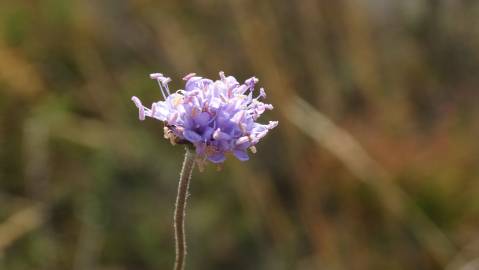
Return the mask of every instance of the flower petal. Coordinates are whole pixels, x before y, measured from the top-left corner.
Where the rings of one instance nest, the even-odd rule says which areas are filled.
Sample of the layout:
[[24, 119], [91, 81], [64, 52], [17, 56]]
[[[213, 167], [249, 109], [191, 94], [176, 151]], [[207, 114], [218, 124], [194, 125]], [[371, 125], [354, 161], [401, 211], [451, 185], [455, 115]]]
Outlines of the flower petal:
[[186, 130], [185, 130], [183, 134], [185, 138], [186, 139], [191, 142], [194, 143], [201, 141], [202, 137], [197, 133], [194, 131], [188, 129]]
[[208, 160], [209, 160], [214, 163], [220, 163], [224, 162], [224, 161], [226, 158], [224, 154], [225, 153], [219, 152], [214, 154], [213, 154], [209, 156], [208, 155]]
[[198, 113], [195, 118], [195, 121], [198, 125], [203, 126], [207, 125], [209, 123], [210, 119], [211, 118], [209, 114], [205, 112], [200, 112], [202, 113]]
[[240, 160], [241, 161], [245, 161], [249, 160], [249, 157], [246, 151], [242, 150], [234, 150], [233, 152], [234, 156]]
[[218, 128], [218, 130], [217, 128], [213, 134], [213, 138], [216, 140], [227, 140], [231, 139], [231, 136], [228, 134], [221, 131], [222, 130]]
[[131, 99], [135, 104], [139, 110], [139, 120], [144, 120], [145, 118], [145, 109], [138, 97], [134, 96]]

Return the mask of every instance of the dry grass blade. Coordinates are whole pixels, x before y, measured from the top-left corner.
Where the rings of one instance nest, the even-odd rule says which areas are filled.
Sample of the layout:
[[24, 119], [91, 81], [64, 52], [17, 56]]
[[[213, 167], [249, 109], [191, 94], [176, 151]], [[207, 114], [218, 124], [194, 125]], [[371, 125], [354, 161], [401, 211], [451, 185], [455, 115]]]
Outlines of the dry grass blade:
[[[356, 177], [374, 187], [377, 191], [386, 209], [397, 219], [412, 224], [416, 236], [440, 264], [445, 265], [452, 255], [456, 253], [456, 249], [448, 238], [437, 225], [432, 222], [403, 190], [392, 182], [388, 172], [375, 161], [368, 154], [354, 138], [346, 131], [337, 126], [330, 120], [301, 98], [296, 97], [287, 110], [286, 115], [290, 121], [298, 127], [303, 132], [312, 138], [320, 145], [325, 148], [338, 158]], [[406, 208], [412, 212], [406, 212]]]
[[0, 79], [5, 80], [10, 87], [6, 87], [5, 90], [12, 91], [12, 95], [28, 98], [34, 97], [45, 90], [43, 79], [38, 74], [34, 66], [17, 51], [9, 48], [0, 42], [0, 59], [3, 59], [0, 62]]
[[41, 207], [37, 205], [33, 205], [15, 213], [0, 225], [0, 254], [13, 243], [20, 238], [26, 234], [39, 227], [43, 223], [44, 219], [42, 212]]
[[457, 270], [476, 269], [479, 265], [479, 238], [475, 237], [471, 242], [466, 245], [462, 247], [445, 268], [447, 270]]

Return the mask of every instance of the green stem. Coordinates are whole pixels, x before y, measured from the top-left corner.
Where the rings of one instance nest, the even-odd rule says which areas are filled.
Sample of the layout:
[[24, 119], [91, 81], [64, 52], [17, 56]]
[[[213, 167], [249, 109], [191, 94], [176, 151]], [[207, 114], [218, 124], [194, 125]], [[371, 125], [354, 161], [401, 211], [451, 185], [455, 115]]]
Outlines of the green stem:
[[184, 160], [182, 168], [180, 175], [177, 198], [176, 201], [174, 216], [175, 241], [176, 245], [176, 256], [174, 270], [182, 270], [184, 269], [186, 253], [186, 242], [184, 228], [184, 224], [186, 204], [188, 194], [188, 190], [189, 184], [194, 167], [195, 163], [195, 152], [187, 146]]

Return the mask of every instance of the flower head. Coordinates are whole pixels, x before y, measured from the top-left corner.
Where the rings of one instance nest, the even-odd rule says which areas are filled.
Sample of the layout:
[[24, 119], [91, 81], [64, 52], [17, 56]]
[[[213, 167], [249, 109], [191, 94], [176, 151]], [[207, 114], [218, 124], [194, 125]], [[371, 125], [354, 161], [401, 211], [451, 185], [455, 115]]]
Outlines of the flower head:
[[232, 76], [226, 76], [220, 71], [220, 79], [215, 81], [197, 76], [193, 73], [187, 75], [183, 78], [186, 82], [185, 89], [170, 93], [168, 85], [171, 79], [159, 73], [150, 74], [150, 78], [158, 81], [164, 100], [153, 103], [151, 108], [144, 107], [137, 97], [133, 96], [132, 100], [139, 109], [139, 119], [144, 120], [146, 116], [165, 122], [165, 137], [173, 143], [190, 143], [195, 146], [196, 152], [200, 158], [207, 159], [214, 163], [222, 163], [226, 158], [225, 154], [231, 153], [241, 161], [249, 160], [248, 149], [254, 153], [256, 151], [255, 146], [271, 129], [277, 126], [278, 121], [271, 121], [267, 124], [261, 124], [255, 121], [266, 111], [273, 109], [273, 105], [264, 103], [260, 100], [266, 97], [265, 90], [261, 88], [257, 97], [252, 97], [259, 79], [252, 77], [241, 84]]

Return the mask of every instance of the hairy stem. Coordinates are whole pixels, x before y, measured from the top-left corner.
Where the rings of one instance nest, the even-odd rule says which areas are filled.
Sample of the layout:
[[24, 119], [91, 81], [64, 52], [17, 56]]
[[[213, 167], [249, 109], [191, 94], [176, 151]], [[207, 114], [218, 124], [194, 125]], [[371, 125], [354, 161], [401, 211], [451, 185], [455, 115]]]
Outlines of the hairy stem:
[[183, 270], [184, 268], [186, 253], [186, 242], [184, 228], [184, 224], [186, 204], [188, 193], [188, 188], [192, 173], [195, 163], [195, 155], [194, 151], [187, 146], [184, 160], [180, 175], [179, 183], [174, 215], [174, 228], [175, 232], [176, 252], [176, 256], [174, 270]]

